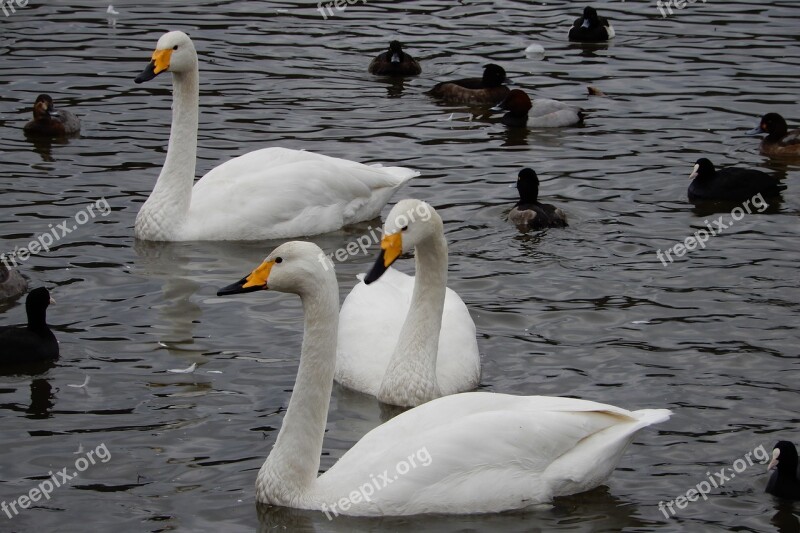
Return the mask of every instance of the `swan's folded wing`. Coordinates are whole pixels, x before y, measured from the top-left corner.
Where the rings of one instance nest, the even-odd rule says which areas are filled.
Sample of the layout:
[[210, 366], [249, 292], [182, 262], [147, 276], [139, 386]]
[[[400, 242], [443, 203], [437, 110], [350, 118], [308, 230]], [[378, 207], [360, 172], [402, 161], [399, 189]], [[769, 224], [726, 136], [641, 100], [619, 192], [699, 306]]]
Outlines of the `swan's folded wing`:
[[522, 397], [485, 393], [466, 393], [442, 398], [406, 412], [371, 431], [317, 481], [320, 498], [333, 499], [336, 494], [347, 494], [371, 482], [377, 488], [369, 501], [352, 507], [352, 514], [380, 514], [389, 510], [395, 514], [412, 514], [429, 512], [474, 513], [526, 507], [550, 501], [556, 495], [591, 489], [601, 483], [613, 470], [620, 456], [636, 431], [642, 427], [665, 419], [669, 415], [665, 410], [642, 416], [613, 406], [566, 398]]
[[[206, 239], [249, 240], [313, 235], [337, 230], [345, 225], [374, 218], [396, 189], [418, 172], [400, 167], [371, 166], [309, 152], [276, 148], [268, 148], [246, 154], [231, 160], [215, 168], [198, 181], [194, 187], [186, 227], [188, 233], [194, 232]], [[218, 234], [208, 235], [215, 230]]]

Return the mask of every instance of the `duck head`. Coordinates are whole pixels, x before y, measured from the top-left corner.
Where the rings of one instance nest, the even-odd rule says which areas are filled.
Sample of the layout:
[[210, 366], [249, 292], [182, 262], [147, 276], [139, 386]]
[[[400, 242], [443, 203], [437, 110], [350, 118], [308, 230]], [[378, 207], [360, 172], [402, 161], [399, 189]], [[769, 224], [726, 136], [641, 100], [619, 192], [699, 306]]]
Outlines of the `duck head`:
[[590, 6], [586, 6], [583, 13], [583, 22], [581, 27], [587, 29], [591, 27], [599, 26], [599, 20], [598, 15], [596, 9]]
[[390, 62], [396, 64], [401, 63], [404, 55], [402, 48], [402, 44], [396, 40], [392, 40], [389, 46]]
[[769, 138], [781, 138], [788, 133], [788, 126], [784, 118], [779, 113], [766, 113], [761, 119], [759, 126], [747, 132], [748, 135], [759, 135], [767, 132]]
[[483, 85], [487, 87], [500, 87], [507, 79], [506, 72], [501, 66], [494, 64], [488, 64], [484, 66], [484, 72], [482, 78]]
[[508, 111], [515, 115], [524, 115], [528, 113], [532, 107], [532, 102], [526, 93], [519, 89], [514, 89], [509, 92], [508, 96], [494, 107], [490, 110], [495, 112], [504, 111]]
[[698, 159], [689, 177], [690, 181], [697, 178], [705, 178], [713, 176], [716, 172], [715, 166], [713, 164], [708, 158], [702, 158]]
[[539, 183], [538, 177], [535, 171], [529, 168], [524, 168], [519, 172], [516, 185], [520, 198], [520, 203], [535, 203], [538, 201]]

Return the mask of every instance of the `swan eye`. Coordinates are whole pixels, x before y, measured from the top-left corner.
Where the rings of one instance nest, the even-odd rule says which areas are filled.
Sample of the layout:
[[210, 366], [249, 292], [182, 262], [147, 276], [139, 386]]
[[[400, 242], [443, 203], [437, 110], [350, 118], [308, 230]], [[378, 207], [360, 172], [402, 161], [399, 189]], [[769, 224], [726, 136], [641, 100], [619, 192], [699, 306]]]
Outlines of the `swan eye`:
[[401, 229], [401, 231], [406, 231], [408, 228], [407, 224], [405, 227], [404, 225]]
[[178, 45], [175, 45], [173, 48], [173, 50], [177, 50], [178, 49]]
[[282, 257], [278, 257], [275, 259], [275, 263], [282, 263], [283, 260]]

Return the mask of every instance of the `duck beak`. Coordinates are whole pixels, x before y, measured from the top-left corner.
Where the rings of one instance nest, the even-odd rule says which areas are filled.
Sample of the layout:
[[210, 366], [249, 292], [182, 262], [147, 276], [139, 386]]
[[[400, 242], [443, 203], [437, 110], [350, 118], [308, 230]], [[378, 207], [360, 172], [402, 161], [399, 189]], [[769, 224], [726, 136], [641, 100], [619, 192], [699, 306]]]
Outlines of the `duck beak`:
[[140, 75], [135, 78], [135, 83], [139, 84], [151, 80], [161, 73], [169, 69], [172, 50], [168, 49], [166, 50], [157, 50], [153, 52], [152, 59], [148, 66], [144, 69]]
[[590, 27], [590, 23], [589, 19], [585, 18], [584, 17], [584, 22], [583, 22], [581, 27], [585, 29]]
[[52, 304], [56, 304], [56, 300], [55, 299], [51, 297], [49, 303]]
[[500, 102], [490, 109], [491, 112], [501, 112], [506, 111], [505, 104], [506, 104], [506, 100], [505, 99]]
[[372, 268], [364, 279], [365, 284], [370, 284], [380, 278], [383, 274], [396, 260], [402, 254], [402, 234], [399, 232], [384, 237], [381, 242], [381, 251]]
[[767, 470], [770, 471], [776, 468], [777, 468], [779, 455], [781, 451], [777, 448], [773, 450], [772, 457]]
[[766, 132], [762, 129], [762, 125], [758, 125], [760, 126], [746, 132], [748, 133], [745, 134], [751, 136], [759, 135], [764, 133]]
[[217, 291], [217, 296], [223, 296], [247, 293], [262, 290], [268, 290], [267, 282], [272, 266], [276, 263], [273, 261], [265, 261], [261, 265], [239, 281], [222, 288]]
[[391, 63], [400, 63], [400, 59], [399, 55], [400, 54], [394, 53], [391, 58]]
[[696, 178], [698, 173], [699, 167], [700, 166], [696, 164], [693, 168], [693, 170], [689, 177], [690, 180], [692, 180]]

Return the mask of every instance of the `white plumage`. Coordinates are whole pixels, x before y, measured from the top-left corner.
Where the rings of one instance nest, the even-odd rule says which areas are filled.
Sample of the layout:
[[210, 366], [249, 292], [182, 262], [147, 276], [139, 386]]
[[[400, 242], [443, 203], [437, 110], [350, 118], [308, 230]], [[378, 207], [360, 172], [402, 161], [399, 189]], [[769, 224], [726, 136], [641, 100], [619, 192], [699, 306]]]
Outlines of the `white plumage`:
[[159, 40], [150, 65], [135, 81], [146, 81], [166, 70], [173, 74], [173, 120], [167, 156], [159, 178], [149, 198], [141, 208], [135, 223], [135, 236], [140, 239], [164, 241], [211, 240], [254, 240], [313, 235], [337, 230], [345, 225], [375, 218], [396, 189], [418, 173], [407, 168], [373, 166], [308, 152], [275, 147], [258, 150], [230, 160], [211, 170], [192, 187], [195, 174], [199, 104], [199, 75], [197, 57], [193, 43], [185, 33], [176, 31], [165, 34]]
[[448, 264], [447, 245], [440, 216], [425, 202], [410, 199], [399, 201], [387, 217], [383, 235], [402, 238], [401, 251], [415, 251], [417, 274], [413, 277], [384, 266], [384, 251], [373, 269], [380, 277], [368, 285], [362, 280], [347, 297], [341, 309], [335, 380], [345, 387], [375, 396], [381, 401], [392, 405], [415, 406], [437, 397], [475, 389], [480, 381], [480, 360], [474, 323], [466, 306], [457, 293], [446, 287]]
[[408, 515], [426, 513], [484, 513], [526, 508], [551, 501], [553, 497], [587, 491], [606, 480], [638, 430], [670, 418], [667, 410], [628, 411], [617, 407], [578, 399], [471, 392], [439, 398], [401, 414], [369, 432], [323, 475], [318, 473], [335, 366], [338, 313], [338, 289], [334, 272], [319, 262], [321, 250], [311, 242], [289, 242], [277, 248], [248, 277], [219, 291], [223, 295], [265, 289], [296, 293], [303, 301], [305, 328], [296, 383], [276, 442], [256, 478], [256, 497], [259, 502], [337, 514], [368, 516]]

